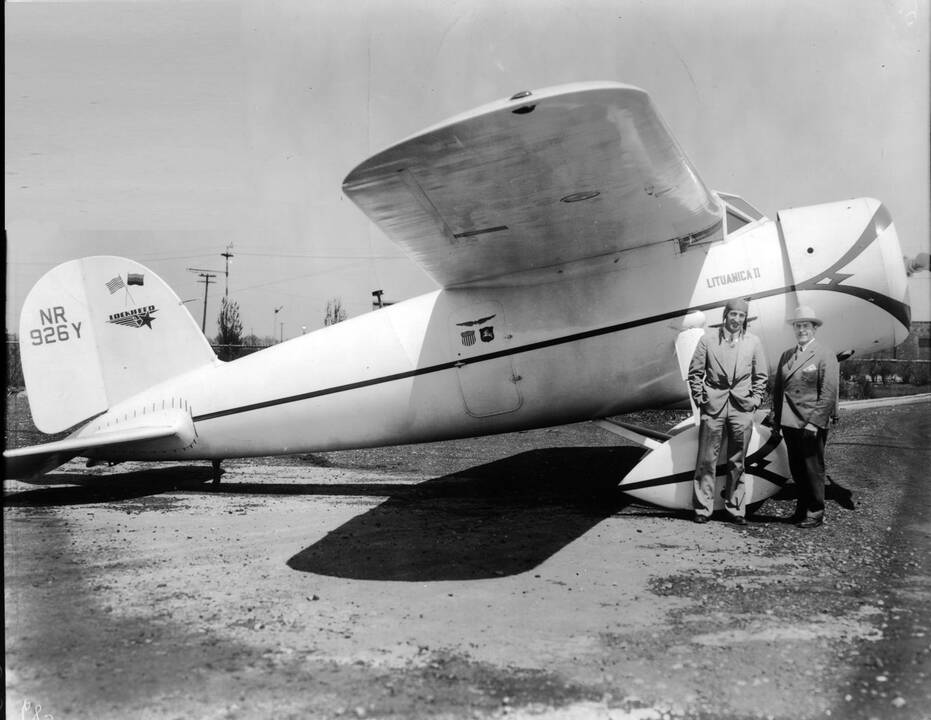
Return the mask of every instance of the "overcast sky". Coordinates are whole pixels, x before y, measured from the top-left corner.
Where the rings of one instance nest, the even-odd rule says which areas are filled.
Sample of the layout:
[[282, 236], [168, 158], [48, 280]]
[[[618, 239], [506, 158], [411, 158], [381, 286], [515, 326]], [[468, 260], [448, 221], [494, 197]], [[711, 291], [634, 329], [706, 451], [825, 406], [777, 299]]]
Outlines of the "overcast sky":
[[[444, 118], [522, 90], [584, 80], [615, 80], [645, 88], [709, 187], [742, 195], [772, 217], [779, 209], [862, 196], [878, 197], [889, 207], [907, 255], [929, 250], [929, 17], [927, 0], [759, 0], [590, 0], [376, 0], [372, 1], [5, 3], [5, 224], [8, 234], [6, 327], [15, 330], [25, 294], [44, 272], [64, 260], [95, 254], [118, 254], [140, 261], [168, 281], [200, 322], [204, 287], [187, 267], [226, 270], [221, 253], [232, 243], [229, 292], [240, 304], [245, 330], [263, 336], [283, 332], [287, 338], [322, 325], [327, 299], [339, 296], [352, 316], [371, 309], [371, 290], [383, 289], [387, 300], [400, 300], [434, 289], [432, 281], [378, 232], [341, 192], [342, 177], [369, 155]], [[207, 332], [212, 335], [225, 278], [222, 271], [210, 287]]]

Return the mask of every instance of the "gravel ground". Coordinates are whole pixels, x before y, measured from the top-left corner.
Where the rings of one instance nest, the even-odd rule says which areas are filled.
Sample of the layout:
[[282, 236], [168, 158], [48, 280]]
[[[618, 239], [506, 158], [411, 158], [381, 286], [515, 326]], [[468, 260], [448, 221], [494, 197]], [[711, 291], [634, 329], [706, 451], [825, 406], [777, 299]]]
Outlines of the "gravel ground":
[[[209, 484], [210, 465], [126, 464], [109, 469], [69, 462], [42, 487], [4, 481], [4, 524], [7, 717], [102, 718], [708, 718], [894, 718], [931, 719], [931, 493], [925, 477], [931, 460], [931, 404], [847, 411], [828, 442], [828, 470], [834, 480], [825, 527], [805, 532], [785, 522], [794, 507], [791, 489], [762, 505], [746, 528], [720, 522], [697, 525], [673, 513], [630, 503], [616, 489], [617, 480], [642, 452], [589, 424], [437, 444], [226, 462], [222, 484]], [[7, 443], [32, 442], [28, 429], [11, 422], [8, 403]], [[667, 414], [643, 415], [638, 420], [659, 427], [675, 420]]]

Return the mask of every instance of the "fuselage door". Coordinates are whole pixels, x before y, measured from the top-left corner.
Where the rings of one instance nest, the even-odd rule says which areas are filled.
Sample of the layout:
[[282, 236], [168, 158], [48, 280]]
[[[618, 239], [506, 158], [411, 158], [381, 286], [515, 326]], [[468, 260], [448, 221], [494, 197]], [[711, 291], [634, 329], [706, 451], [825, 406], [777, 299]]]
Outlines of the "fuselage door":
[[449, 326], [451, 347], [457, 362], [457, 373], [467, 413], [475, 417], [483, 417], [511, 412], [519, 408], [522, 402], [517, 383], [519, 379], [515, 373], [511, 356], [502, 353], [508, 349], [510, 337], [507, 332], [503, 308], [498, 302], [487, 302], [465, 307], [451, 313]]

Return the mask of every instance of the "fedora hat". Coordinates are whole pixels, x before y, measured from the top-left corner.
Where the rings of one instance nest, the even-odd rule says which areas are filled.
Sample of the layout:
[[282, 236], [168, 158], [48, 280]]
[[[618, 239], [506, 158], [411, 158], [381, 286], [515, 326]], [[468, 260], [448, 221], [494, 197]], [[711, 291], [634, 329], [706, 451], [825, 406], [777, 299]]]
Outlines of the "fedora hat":
[[792, 318], [787, 322], [790, 324], [794, 324], [800, 322], [808, 321], [812, 323], [816, 326], [820, 326], [823, 324], [821, 319], [818, 318], [814, 310], [809, 306], [802, 305], [797, 307]]

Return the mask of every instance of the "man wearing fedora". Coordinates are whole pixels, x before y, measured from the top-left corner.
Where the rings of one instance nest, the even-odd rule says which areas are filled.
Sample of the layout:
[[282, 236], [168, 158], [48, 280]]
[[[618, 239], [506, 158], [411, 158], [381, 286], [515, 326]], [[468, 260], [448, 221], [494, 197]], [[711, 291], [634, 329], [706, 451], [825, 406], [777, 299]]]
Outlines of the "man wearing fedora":
[[753, 413], [762, 404], [769, 372], [760, 339], [747, 331], [748, 303], [744, 298], [727, 301], [723, 315], [723, 324], [713, 332], [708, 332], [700, 338], [690, 363], [688, 379], [692, 399], [700, 411], [699, 446], [693, 485], [694, 521], [701, 523], [707, 522], [714, 510], [714, 496], [717, 460], [722, 441], [726, 435], [727, 451], [727, 477], [724, 490], [725, 510], [732, 521], [741, 525], [746, 524], [746, 502], [749, 496], [744, 473], [744, 461], [752, 430]]
[[771, 420], [775, 432], [781, 432], [786, 444], [791, 474], [797, 487], [798, 499], [793, 521], [801, 528], [815, 528], [823, 523], [825, 500], [825, 476], [824, 453], [829, 424], [836, 411], [838, 391], [839, 366], [834, 352], [814, 338], [822, 322], [811, 307], [805, 305], [797, 307], [791, 321], [797, 344], [783, 353], [776, 368]]

